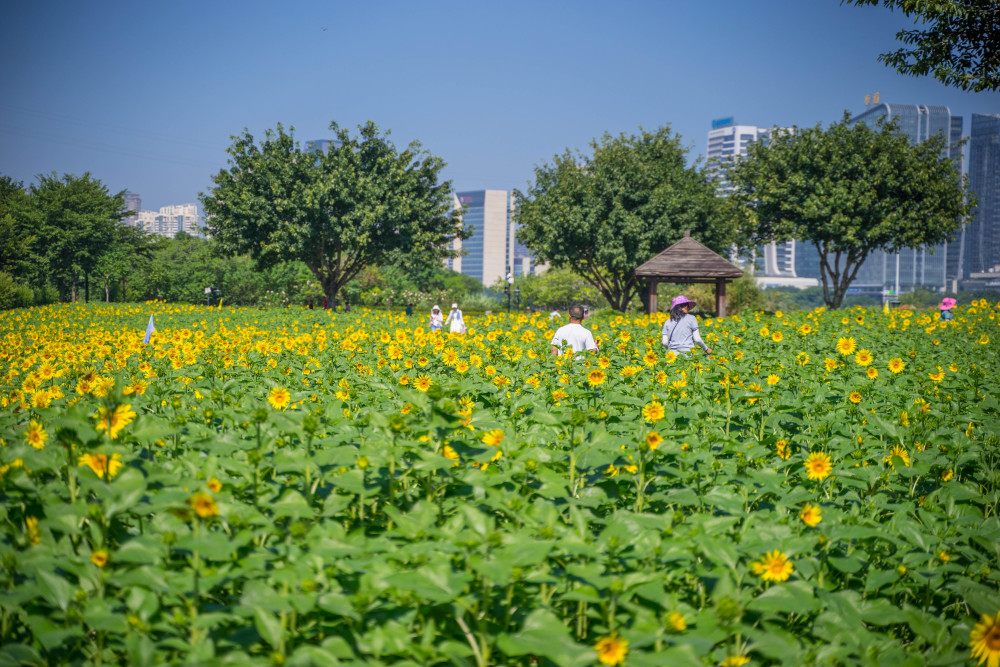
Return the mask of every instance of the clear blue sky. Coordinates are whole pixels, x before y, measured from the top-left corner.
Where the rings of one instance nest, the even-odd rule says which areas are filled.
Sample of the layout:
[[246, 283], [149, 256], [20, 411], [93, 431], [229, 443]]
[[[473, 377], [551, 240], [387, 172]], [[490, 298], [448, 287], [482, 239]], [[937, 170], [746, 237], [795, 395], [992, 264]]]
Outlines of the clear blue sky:
[[926, 78], [902, 77], [876, 61], [877, 54], [896, 48], [895, 32], [910, 24], [903, 15], [880, 8], [841, 7], [838, 0], [719, 0], [708, 2], [477, 1], [224, 2], [50, 1], [6, 3], [0, 23], [0, 172], [30, 184], [38, 173], [90, 173], [114, 190], [139, 192], [147, 209], [193, 201], [212, 184], [209, 176], [225, 166], [229, 137], [247, 127], [256, 135], [280, 123], [295, 127], [299, 140], [327, 137], [330, 120], [352, 129], [369, 119], [388, 131], [399, 148], [415, 140], [448, 163], [444, 175], [457, 190], [525, 188], [536, 166], [567, 148], [585, 149], [593, 137], [669, 124], [691, 149], [692, 159], [704, 154], [710, 120], [728, 116], [751, 126], [825, 125], [864, 108], [864, 94], [879, 91], [883, 102], [947, 105], [969, 125], [970, 113], [1000, 113], [1000, 93], [963, 93]]

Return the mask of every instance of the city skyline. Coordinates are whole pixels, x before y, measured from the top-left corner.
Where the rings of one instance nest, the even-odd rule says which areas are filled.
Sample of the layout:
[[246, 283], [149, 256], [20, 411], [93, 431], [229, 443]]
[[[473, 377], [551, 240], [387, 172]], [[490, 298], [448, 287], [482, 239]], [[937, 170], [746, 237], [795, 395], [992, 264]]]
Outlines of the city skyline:
[[[695, 160], [706, 154], [705, 133], [711, 120], [732, 115], [740, 123], [762, 127], [827, 124], [864, 110], [864, 96], [880, 92], [882, 101], [943, 105], [963, 118], [1000, 111], [1000, 93], [966, 93], [925, 78], [902, 77], [876, 61], [878, 54], [896, 48], [894, 33], [910, 23], [903, 15], [880, 8], [841, 7], [838, 0], [810, 3], [770, 0], [745, 13], [735, 0], [700, 8], [672, 2], [636, 2], [609, 10], [599, 3], [410, 4], [301, 3], [280, 9], [264, 3], [202, 5], [183, 1], [167, 7], [112, 2], [94, 7], [59, 1], [58, 6], [12, 6], [0, 31], [0, 53], [23, 65], [2, 73], [6, 97], [0, 104], [0, 172], [29, 184], [41, 173], [90, 173], [114, 191], [140, 192], [150, 209], [194, 200], [211, 186], [211, 175], [224, 166], [229, 137], [247, 128], [256, 136], [277, 125], [294, 126], [300, 143], [329, 135], [330, 120], [351, 129], [371, 118], [402, 148], [414, 139], [449, 164], [442, 173], [456, 192], [478, 189], [524, 189], [537, 165], [570, 148], [585, 151], [595, 137], [670, 124]], [[377, 36], [362, 28], [378, 24]]]

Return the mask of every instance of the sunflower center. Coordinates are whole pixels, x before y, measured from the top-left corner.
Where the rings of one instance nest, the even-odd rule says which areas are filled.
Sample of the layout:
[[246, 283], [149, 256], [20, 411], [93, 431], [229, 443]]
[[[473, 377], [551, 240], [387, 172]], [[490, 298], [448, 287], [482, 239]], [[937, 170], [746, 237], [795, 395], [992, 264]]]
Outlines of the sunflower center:
[[1000, 626], [995, 625], [989, 630], [984, 638], [984, 642], [990, 651], [1000, 651]]

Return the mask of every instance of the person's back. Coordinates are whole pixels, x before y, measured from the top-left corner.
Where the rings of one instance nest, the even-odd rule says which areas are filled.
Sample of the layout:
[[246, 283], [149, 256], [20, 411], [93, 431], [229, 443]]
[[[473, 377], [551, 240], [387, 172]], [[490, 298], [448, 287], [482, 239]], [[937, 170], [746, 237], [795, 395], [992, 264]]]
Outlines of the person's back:
[[553, 354], [558, 354], [568, 347], [575, 353], [586, 351], [596, 352], [598, 348], [591, 332], [581, 325], [584, 315], [582, 306], [574, 306], [569, 309], [570, 323], [562, 326], [555, 333], [551, 342], [551, 350]]

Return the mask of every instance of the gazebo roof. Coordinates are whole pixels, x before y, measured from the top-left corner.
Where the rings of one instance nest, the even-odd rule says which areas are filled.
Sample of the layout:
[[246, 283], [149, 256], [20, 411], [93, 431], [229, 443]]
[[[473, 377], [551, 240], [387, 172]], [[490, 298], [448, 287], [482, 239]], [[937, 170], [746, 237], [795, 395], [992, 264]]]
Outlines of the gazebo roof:
[[743, 276], [743, 269], [735, 265], [691, 237], [689, 232], [685, 232], [684, 237], [637, 268], [634, 273], [637, 277], [648, 277], [689, 281], [699, 280], [735, 279]]

